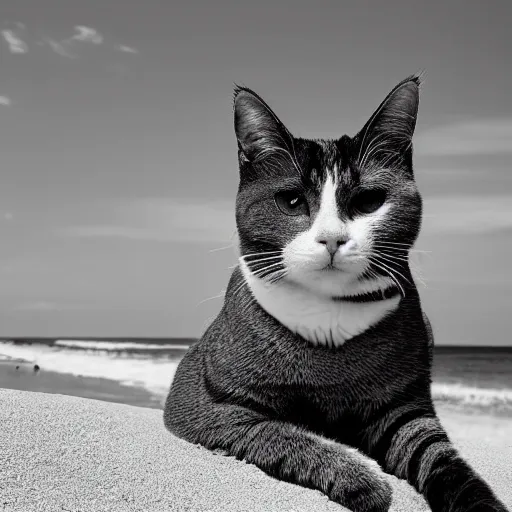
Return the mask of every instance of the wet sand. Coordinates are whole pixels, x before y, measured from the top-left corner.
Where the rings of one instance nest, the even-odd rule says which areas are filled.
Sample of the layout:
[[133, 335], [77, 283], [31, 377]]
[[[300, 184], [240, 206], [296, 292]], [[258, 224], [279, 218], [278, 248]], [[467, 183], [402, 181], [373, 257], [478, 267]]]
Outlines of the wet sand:
[[156, 396], [141, 388], [123, 385], [113, 380], [108, 379], [76, 376], [71, 374], [52, 372], [40, 367], [38, 371], [34, 371], [34, 363], [13, 359], [9, 360], [0, 360], [0, 388], [27, 391], [35, 391], [47, 393], [68, 395], [144, 407], [161, 408], [161, 398]]

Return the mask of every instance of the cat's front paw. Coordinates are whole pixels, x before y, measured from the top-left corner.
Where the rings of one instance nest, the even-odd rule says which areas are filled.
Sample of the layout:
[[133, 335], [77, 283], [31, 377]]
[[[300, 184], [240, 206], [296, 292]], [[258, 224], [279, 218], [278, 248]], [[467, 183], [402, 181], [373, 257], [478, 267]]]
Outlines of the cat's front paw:
[[392, 489], [378, 464], [354, 449], [344, 447], [337, 452], [333, 458], [325, 460], [314, 469], [311, 475], [320, 489], [328, 495], [330, 499], [340, 504], [354, 512], [388, 512], [392, 499]]
[[350, 479], [338, 479], [332, 487], [329, 493], [329, 497], [354, 512], [388, 512], [391, 505], [392, 497], [392, 488], [385, 478], [378, 475], [370, 471], [365, 467], [359, 468], [355, 467]]

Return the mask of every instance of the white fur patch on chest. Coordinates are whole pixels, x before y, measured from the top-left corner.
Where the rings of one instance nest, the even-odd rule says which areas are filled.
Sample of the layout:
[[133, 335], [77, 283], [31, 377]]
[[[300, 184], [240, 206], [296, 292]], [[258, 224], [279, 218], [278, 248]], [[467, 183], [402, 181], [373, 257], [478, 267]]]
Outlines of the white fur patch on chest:
[[[241, 261], [240, 266], [246, 281], [254, 297], [263, 309], [291, 331], [299, 335], [314, 345], [341, 346], [348, 340], [362, 333], [380, 321], [388, 314], [397, 308], [400, 300], [399, 296], [384, 300], [372, 302], [357, 302], [335, 301], [330, 298], [318, 295], [293, 283], [282, 280], [275, 283], [270, 283], [257, 277], [252, 274], [245, 263]], [[393, 284], [388, 278], [384, 277], [367, 282], [361, 289], [360, 293], [383, 289]]]

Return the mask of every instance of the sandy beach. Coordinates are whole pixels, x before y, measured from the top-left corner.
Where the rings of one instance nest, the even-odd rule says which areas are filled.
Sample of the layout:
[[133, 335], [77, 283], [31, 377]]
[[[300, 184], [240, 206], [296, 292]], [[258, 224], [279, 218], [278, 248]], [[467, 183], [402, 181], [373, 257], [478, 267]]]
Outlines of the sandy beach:
[[[0, 442], [0, 458], [2, 465], [0, 476], [0, 506], [6, 511], [162, 511], [217, 512], [332, 512], [345, 510], [318, 492], [272, 479], [254, 466], [209, 451], [176, 438], [166, 431], [162, 422], [162, 412], [157, 410], [60, 395], [0, 389], [0, 422], [4, 430]], [[512, 429], [510, 421], [502, 418], [469, 417], [447, 411], [440, 411], [444, 424], [462, 453], [489, 482], [507, 506], [512, 507]], [[419, 512], [429, 510], [423, 499], [406, 483], [389, 477], [394, 489], [393, 512]]]

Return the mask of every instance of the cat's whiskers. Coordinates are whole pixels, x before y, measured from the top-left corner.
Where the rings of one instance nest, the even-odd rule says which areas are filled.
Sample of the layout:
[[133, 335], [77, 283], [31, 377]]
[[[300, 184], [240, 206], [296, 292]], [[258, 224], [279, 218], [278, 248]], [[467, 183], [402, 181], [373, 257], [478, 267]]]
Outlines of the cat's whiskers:
[[385, 243], [372, 243], [371, 246], [377, 248], [381, 248], [385, 249], [411, 253], [423, 253], [430, 254], [432, 251], [416, 249], [414, 248], [409, 248], [408, 244], [403, 244], [407, 246], [405, 247], [401, 247], [398, 245], [389, 245]]
[[[235, 249], [236, 247], [235, 245], [231, 244], [230, 245], [218, 248], [215, 248], [208, 251], [209, 253], [218, 252], [216, 251], [226, 250], [231, 248]], [[237, 229], [235, 228], [230, 238], [231, 241], [233, 241], [233, 239], [237, 233]]]
[[407, 263], [409, 263], [409, 258], [401, 255], [395, 255], [390, 253], [383, 250], [376, 250], [372, 252], [374, 253], [368, 253], [371, 254], [375, 254], [379, 256], [381, 256], [385, 259], [392, 261], [392, 260]]
[[[276, 283], [286, 276], [288, 272], [287, 269], [282, 269], [276, 271], [271, 274], [270, 274], [270, 278], [269, 281], [272, 285]], [[269, 276], [266, 276], [267, 279]]]
[[417, 280], [423, 287], [428, 288], [428, 286], [424, 279], [423, 278], [420, 273], [420, 270], [416, 267], [413, 268], [415, 274], [413, 277], [414, 279], [414, 276]]
[[[263, 261], [280, 258], [282, 253], [281, 249], [280, 251], [268, 251], [257, 253], [249, 253], [245, 255], [239, 256], [239, 261], [242, 260], [246, 263], [257, 264]], [[227, 267], [227, 269], [235, 269], [240, 265], [238, 261], [236, 264]], [[263, 256], [274, 255], [276, 256], [270, 256], [267, 258], [258, 258], [250, 260], [248, 259], [257, 256]]]
[[[280, 266], [282, 266], [282, 262], [280, 261], [275, 263], [267, 265], [262, 268], [252, 271], [254, 270], [249, 269], [252, 274], [257, 277], [261, 277], [264, 273], [273, 268]], [[263, 276], [263, 278], [267, 277], [268, 276]], [[281, 270], [283, 269], [278, 269]]]
[[364, 258], [368, 256], [375, 255], [383, 256], [385, 258], [389, 258], [393, 260], [402, 262], [409, 263], [409, 258], [402, 254], [396, 255], [388, 251], [382, 250], [377, 250], [365, 250], [354, 252], [353, 255], [360, 256]]
[[225, 296], [226, 290], [222, 290], [221, 294], [211, 297], [202, 300], [198, 303], [197, 303], [196, 307], [208, 301], [220, 298], [224, 298]]
[[390, 268], [385, 265], [381, 262], [377, 261], [371, 256], [369, 256], [368, 259], [370, 262], [385, 272], [395, 283], [400, 290], [403, 297], [405, 298], [405, 291], [399, 281]]
[[420, 269], [412, 262], [407, 259], [405, 259], [390, 255], [386, 255], [377, 252], [378, 257], [383, 260], [391, 264], [397, 264], [397, 262], [403, 262], [409, 264], [411, 268], [414, 272], [416, 278], [424, 287], [428, 287], [427, 286], [420, 273]]
[[384, 246], [384, 245], [397, 247], [398, 248], [405, 248], [401, 250], [408, 250], [418, 252], [430, 252], [432, 251], [422, 250], [416, 249], [412, 247], [410, 243], [383, 241], [378, 240], [374, 242], [372, 242], [372, 245], [379, 245]]
[[[274, 283], [273, 278], [278, 276], [278, 280], [285, 276], [289, 272], [285, 269], [280, 269], [278, 268], [272, 271], [268, 274], [264, 276], [261, 276], [262, 273], [280, 265], [284, 265], [282, 261], [278, 261], [278, 262], [267, 265], [265, 267], [255, 270], [249, 270], [254, 276], [260, 279], [267, 280], [267, 282]], [[239, 291], [247, 285], [245, 278], [240, 285], [233, 291], [233, 296], [237, 295]], [[244, 262], [249, 269], [247, 262]], [[279, 275], [280, 271], [283, 275]]]
[[368, 268], [367, 271], [369, 272], [370, 276], [374, 278], [375, 279], [379, 279], [379, 275], [371, 268]]
[[384, 240], [382, 241], [378, 240], [380, 241], [376, 241], [375, 244], [379, 244], [392, 245], [397, 246], [410, 247], [410, 244], [401, 242], [393, 242]]
[[[383, 259], [379, 259], [378, 255], [374, 255], [374, 258], [380, 263], [390, 269], [390, 271], [393, 271], [404, 279], [408, 284], [412, 285], [411, 281], [405, 276], [397, 270], [394, 268], [389, 267], [381, 260]], [[386, 263], [390, 263], [389, 261]]]
[[263, 262], [269, 261], [282, 260], [282, 256], [278, 255], [274, 256], [272, 256], [263, 258], [259, 258], [254, 260], [247, 260], [243, 259], [244, 262], [251, 265], [252, 266], [257, 265]]
[[[253, 275], [258, 276], [264, 273], [268, 270], [278, 266], [283, 266], [283, 260], [281, 255], [275, 255], [277, 256], [272, 256], [248, 261], [242, 258], [241, 259], [247, 266], [249, 270]], [[258, 267], [263, 264], [263, 267], [257, 268], [253, 268], [256, 266]], [[269, 276], [263, 276], [264, 278]]]
[[222, 247], [212, 249], [208, 250], [208, 253], [212, 253], [220, 251], [225, 250], [232, 248], [234, 248], [236, 247], [232, 244], [230, 244], [230, 245]]
[[[357, 254], [373, 263], [378, 262], [385, 266], [390, 272], [394, 271], [410, 283], [410, 281], [404, 276], [394, 268], [388, 267], [384, 262], [388, 263], [391, 265], [398, 265], [403, 262], [409, 264], [409, 259], [384, 253], [377, 251], [359, 251]], [[370, 267], [366, 269], [373, 277], [378, 277], [375, 273]]]
[[[359, 254], [363, 255], [363, 257], [366, 257], [374, 255], [381, 261], [382, 260], [391, 264], [398, 264], [398, 262], [408, 263], [409, 265], [414, 272], [414, 276], [419, 283], [427, 289], [427, 285], [421, 274], [420, 269], [408, 258], [403, 257], [392, 254], [389, 252], [380, 250], [382, 251], [361, 251]], [[372, 269], [368, 269], [369, 273]]]
[[250, 253], [240, 256], [240, 258], [246, 258], [254, 256], [266, 255], [277, 254], [282, 254], [283, 251], [281, 250], [277, 250], [279, 251], [267, 251], [256, 253]]

